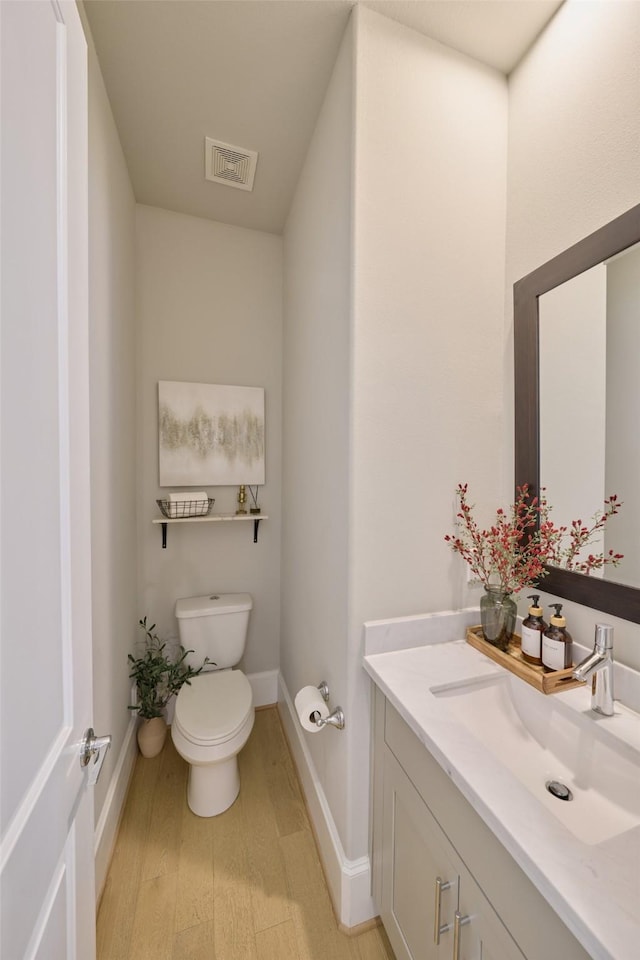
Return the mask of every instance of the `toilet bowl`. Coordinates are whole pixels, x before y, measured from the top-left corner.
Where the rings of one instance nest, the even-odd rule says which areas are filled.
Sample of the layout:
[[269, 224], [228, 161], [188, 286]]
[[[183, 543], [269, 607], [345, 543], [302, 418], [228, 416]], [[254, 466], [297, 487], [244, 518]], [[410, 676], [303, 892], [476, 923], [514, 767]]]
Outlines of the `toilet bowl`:
[[247, 593], [227, 594], [214, 594], [178, 599], [175, 608], [181, 645], [185, 651], [185, 663], [194, 668], [204, 667], [204, 671], [182, 686], [177, 696], [171, 736], [179, 754], [189, 763], [188, 802], [190, 809], [200, 817], [212, 817], [225, 811], [236, 799], [240, 786], [237, 756], [250, 735], [254, 720], [253, 694], [250, 683], [239, 669], [233, 669], [240, 662], [245, 648], [252, 597]]
[[233, 804], [239, 792], [238, 754], [247, 741], [253, 726], [255, 714], [251, 684], [240, 670], [225, 669], [201, 674], [182, 687], [177, 697], [171, 733], [176, 750], [190, 765], [187, 796], [188, 804], [193, 813], [201, 817], [211, 817], [220, 814]]

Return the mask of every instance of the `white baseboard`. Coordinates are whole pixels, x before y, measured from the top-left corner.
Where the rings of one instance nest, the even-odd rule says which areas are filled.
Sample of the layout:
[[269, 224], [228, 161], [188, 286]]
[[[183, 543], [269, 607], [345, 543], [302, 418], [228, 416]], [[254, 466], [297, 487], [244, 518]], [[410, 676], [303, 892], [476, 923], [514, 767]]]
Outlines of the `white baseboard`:
[[129, 782], [137, 754], [136, 730], [137, 726], [137, 715], [133, 712], [131, 717], [94, 834], [95, 881], [97, 900], [101, 896], [116, 839], [117, 830]]
[[353, 927], [372, 919], [377, 915], [371, 891], [371, 866], [369, 856], [350, 861], [346, 856], [327, 799], [305, 740], [306, 735], [301, 727], [291, 698], [281, 675], [278, 675], [278, 703], [284, 728], [290, 745], [304, 792], [320, 853], [330, 894], [340, 923], [347, 928]]

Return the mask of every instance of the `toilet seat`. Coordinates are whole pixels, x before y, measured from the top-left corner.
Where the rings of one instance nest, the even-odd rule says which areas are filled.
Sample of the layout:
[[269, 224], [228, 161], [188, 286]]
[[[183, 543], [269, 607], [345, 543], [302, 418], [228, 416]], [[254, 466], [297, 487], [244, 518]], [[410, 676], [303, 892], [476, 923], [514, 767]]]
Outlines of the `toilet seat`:
[[238, 670], [224, 670], [200, 674], [182, 687], [177, 696], [173, 723], [182, 736], [193, 745], [202, 747], [220, 745], [234, 738], [246, 724], [253, 707], [252, 687], [244, 674]]

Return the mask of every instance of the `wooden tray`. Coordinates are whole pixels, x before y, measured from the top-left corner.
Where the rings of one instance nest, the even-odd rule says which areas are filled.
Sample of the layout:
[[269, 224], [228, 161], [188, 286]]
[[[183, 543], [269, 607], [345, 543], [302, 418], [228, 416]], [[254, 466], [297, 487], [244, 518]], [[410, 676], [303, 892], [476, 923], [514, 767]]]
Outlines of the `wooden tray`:
[[548, 672], [541, 666], [530, 664], [523, 657], [521, 651], [521, 637], [514, 634], [506, 653], [484, 639], [481, 626], [472, 626], [467, 628], [467, 642], [496, 662], [545, 694], [555, 693], [578, 686], [583, 686], [582, 682], [571, 678], [573, 666], [563, 670]]

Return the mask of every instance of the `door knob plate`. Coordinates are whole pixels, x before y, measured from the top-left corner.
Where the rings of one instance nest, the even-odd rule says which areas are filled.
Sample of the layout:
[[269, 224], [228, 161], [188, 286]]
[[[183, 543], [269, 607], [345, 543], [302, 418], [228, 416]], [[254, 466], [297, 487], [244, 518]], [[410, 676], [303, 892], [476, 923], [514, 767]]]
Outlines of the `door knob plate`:
[[79, 756], [81, 768], [83, 769], [90, 765], [89, 770], [88, 785], [94, 785], [97, 781], [99, 776], [108, 750], [111, 745], [112, 739], [111, 735], [96, 737], [93, 728], [89, 727], [85, 732], [83, 739], [80, 745]]

